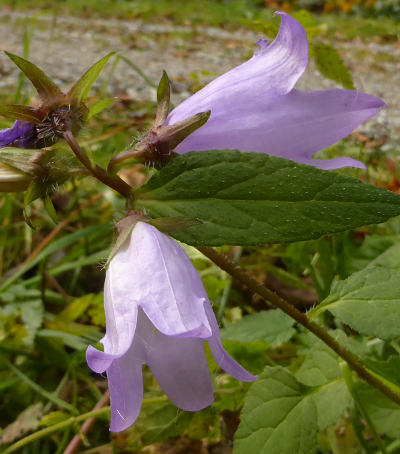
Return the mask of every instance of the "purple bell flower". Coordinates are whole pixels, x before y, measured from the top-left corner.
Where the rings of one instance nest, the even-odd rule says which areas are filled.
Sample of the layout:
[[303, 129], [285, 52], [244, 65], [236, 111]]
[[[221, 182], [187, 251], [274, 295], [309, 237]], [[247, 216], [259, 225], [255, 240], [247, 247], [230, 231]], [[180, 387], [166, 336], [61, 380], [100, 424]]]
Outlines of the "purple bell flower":
[[28, 122], [21, 121], [17, 120], [11, 128], [0, 130], [0, 148], [8, 147], [29, 148], [34, 148], [34, 143], [36, 139], [36, 132], [35, 125]]
[[270, 44], [264, 40], [257, 41], [259, 49], [250, 60], [220, 76], [179, 105], [169, 114], [166, 124], [172, 125], [197, 113], [211, 110], [211, 115], [207, 123], [187, 137], [174, 151], [181, 154], [192, 151], [216, 149], [235, 149], [252, 152], [261, 152], [326, 169], [334, 169], [349, 166], [365, 168], [364, 164], [348, 157], [327, 160], [311, 159], [316, 152], [333, 144], [345, 137], [363, 122], [376, 115], [385, 103], [377, 97], [356, 91], [337, 89], [307, 92], [295, 90], [294, 86], [306, 69], [308, 62], [308, 42], [304, 28], [294, 19], [285, 13], [279, 12], [281, 19], [281, 27], [275, 40]]
[[138, 222], [124, 245], [112, 259], [106, 274], [105, 291], [106, 334], [101, 341], [104, 347], [104, 352], [89, 346], [87, 352], [87, 361], [90, 368], [97, 373], [107, 372], [111, 403], [111, 432], [123, 431], [133, 424], [139, 415], [143, 396], [142, 365], [147, 364], [162, 389], [176, 406], [186, 411], [198, 411], [213, 403], [213, 392], [203, 346], [206, 339], [216, 361], [222, 369], [237, 379], [243, 381], [252, 381], [256, 378], [239, 365], [223, 348], [216, 319], [201, 280], [189, 258], [176, 242], [147, 223]]

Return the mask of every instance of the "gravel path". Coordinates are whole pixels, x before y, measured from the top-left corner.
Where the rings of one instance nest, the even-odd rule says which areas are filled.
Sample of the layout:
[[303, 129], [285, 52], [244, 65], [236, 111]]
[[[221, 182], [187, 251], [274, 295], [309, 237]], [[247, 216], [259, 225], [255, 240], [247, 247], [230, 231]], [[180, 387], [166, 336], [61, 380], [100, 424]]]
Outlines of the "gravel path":
[[[241, 29], [234, 32], [212, 28], [176, 26], [161, 24], [144, 24], [138, 21], [103, 20], [93, 19], [87, 20], [70, 17], [57, 18], [56, 23], [52, 17], [43, 15], [29, 16], [25, 14], [0, 9], [0, 41], [2, 49], [21, 55], [23, 46], [23, 28], [28, 22], [32, 33], [30, 44], [32, 61], [36, 63], [64, 87], [68, 87], [88, 66], [110, 51], [117, 50], [127, 57], [145, 72], [152, 81], [157, 82], [164, 68], [173, 82], [173, 102], [177, 104], [191, 94], [191, 88], [196, 81], [204, 83], [240, 63], [252, 55], [254, 43], [260, 36], [252, 31]], [[375, 137], [389, 137], [383, 149], [400, 151], [400, 63], [400, 46], [356, 41], [335, 43], [352, 72], [357, 89], [380, 97], [389, 105], [378, 116], [361, 126], [359, 130]], [[155, 100], [155, 90], [147, 85], [139, 75], [121, 61], [110, 85], [110, 94], [125, 92], [134, 99]], [[322, 77], [311, 63], [308, 69], [297, 85], [298, 89], [311, 90], [336, 87], [334, 83]], [[4, 55], [0, 55], [0, 90], [14, 87], [18, 70]]]

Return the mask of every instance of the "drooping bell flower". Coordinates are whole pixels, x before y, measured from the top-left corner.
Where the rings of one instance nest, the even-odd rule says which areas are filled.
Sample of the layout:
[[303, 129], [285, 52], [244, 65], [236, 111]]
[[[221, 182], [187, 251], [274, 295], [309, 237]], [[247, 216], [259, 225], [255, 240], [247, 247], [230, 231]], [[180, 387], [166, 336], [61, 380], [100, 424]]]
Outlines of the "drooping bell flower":
[[204, 342], [207, 341], [216, 361], [222, 369], [237, 379], [243, 381], [252, 381], [256, 379], [229, 356], [222, 346], [216, 319], [199, 276], [187, 255], [176, 242], [145, 222], [138, 222], [126, 241], [111, 260], [106, 275], [104, 294], [106, 321], [106, 334], [102, 340], [104, 352], [89, 346], [87, 353], [88, 366], [97, 373], [107, 372], [111, 403], [111, 432], [123, 431], [135, 422], [139, 414], [143, 396], [142, 365], [147, 364], [162, 389], [176, 406], [186, 411], [198, 411], [213, 403], [213, 392], [204, 351]]
[[281, 19], [281, 27], [275, 40], [270, 44], [264, 40], [257, 41], [259, 49], [251, 59], [219, 77], [180, 104], [169, 114], [166, 124], [173, 125], [201, 111], [212, 111], [208, 121], [179, 144], [175, 151], [180, 154], [192, 151], [216, 149], [235, 149], [252, 152], [261, 152], [326, 169], [333, 169], [349, 166], [365, 168], [364, 164], [348, 157], [327, 160], [311, 159], [316, 152], [333, 144], [345, 137], [363, 122], [376, 115], [385, 103], [377, 97], [356, 91], [337, 89], [307, 92], [295, 90], [294, 86], [306, 69], [308, 62], [308, 42], [304, 28], [294, 19], [285, 13], [279, 12]]
[[85, 103], [92, 85], [113, 53], [107, 55], [92, 66], [73, 86], [67, 93], [63, 93], [59, 88], [44, 72], [31, 62], [13, 54], [5, 52], [8, 57], [21, 69], [37, 90], [41, 103], [36, 107], [20, 105], [0, 105], [0, 115], [13, 120], [17, 120], [12, 127], [0, 131], [0, 148], [11, 147], [37, 149], [52, 145], [68, 130], [75, 134], [80, 130], [89, 112]]

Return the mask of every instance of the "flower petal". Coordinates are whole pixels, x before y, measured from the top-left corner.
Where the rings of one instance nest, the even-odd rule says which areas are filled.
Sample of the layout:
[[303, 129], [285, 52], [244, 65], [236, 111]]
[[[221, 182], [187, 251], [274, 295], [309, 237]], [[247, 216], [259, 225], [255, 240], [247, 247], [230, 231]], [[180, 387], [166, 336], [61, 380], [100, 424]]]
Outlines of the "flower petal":
[[[259, 103], [259, 97], [266, 98], [275, 95], [288, 93], [294, 86], [296, 82], [306, 69], [308, 62], [308, 43], [306, 34], [302, 26], [294, 19], [284, 13], [279, 13], [281, 17], [281, 25], [278, 35], [273, 43], [267, 45], [266, 41], [258, 41], [259, 49], [251, 59], [217, 78], [213, 81], [176, 107], [167, 118], [167, 124], [171, 125], [187, 118], [199, 112], [211, 111], [211, 119], [200, 130], [208, 129], [208, 124], [216, 117], [221, 118], [221, 112], [229, 118], [235, 116], [230, 114], [230, 109], [235, 106], [238, 113], [246, 105], [251, 112], [254, 104], [263, 104], [263, 114], [267, 113], [265, 102]], [[189, 149], [185, 147], [178, 147], [177, 152], [193, 151], [201, 148]], [[238, 122], [244, 119], [239, 117]], [[223, 135], [227, 133], [225, 128]]]
[[363, 167], [356, 161], [347, 159], [330, 164], [311, 159], [316, 152], [335, 143], [348, 135], [360, 124], [377, 114], [380, 109], [385, 106], [384, 102], [373, 96], [355, 91], [335, 89], [322, 91], [303, 92], [294, 90], [285, 96], [271, 96], [267, 94], [246, 102], [247, 94], [231, 103], [217, 104], [212, 108], [212, 114], [208, 122], [182, 142], [176, 151], [182, 152], [211, 149], [238, 149], [244, 151], [262, 152], [327, 169], [348, 166]]
[[204, 303], [208, 299], [200, 278], [190, 260], [182, 249], [176, 242], [160, 232], [154, 227], [146, 223], [138, 222], [133, 231], [130, 238], [111, 261], [108, 272], [112, 277], [112, 292], [124, 298], [125, 302], [122, 312], [129, 314], [133, 305], [138, 304], [144, 311], [158, 330], [167, 335], [186, 337], [197, 337], [206, 338], [212, 334], [204, 308]]
[[90, 368], [97, 373], [101, 373], [108, 369], [114, 360], [124, 355], [132, 345], [136, 327], [138, 309], [137, 305], [128, 298], [124, 289], [113, 285], [114, 276], [114, 272], [110, 264], [109, 270], [107, 271], [104, 290], [104, 303], [106, 319], [106, 334], [101, 341], [104, 347], [104, 352], [98, 350], [89, 345], [86, 355], [87, 362]]
[[34, 126], [30, 123], [17, 120], [11, 128], [0, 130], [0, 148], [13, 145], [14, 141], [18, 141], [18, 146], [22, 148], [29, 148], [30, 143], [34, 134]]
[[143, 336], [142, 340], [146, 354], [146, 362], [154, 375], [159, 385], [172, 402], [178, 407], [187, 411], [198, 411], [210, 405], [214, 399], [207, 362], [204, 351], [204, 340], [197, 338], [183, 338], [167, 336], [155, 330], [153, 325], [144, 313], [139, 313], [139, 325]]
[[115, 360], [107, 370], [108, 385], [110, 392], [111, 418], [110, 431], [115, 432], [120, 432], [125, 430], [135, 422], [140, 412], [143, 396], [142, 362], [138, 361], [129, 353]]
[[207, 314], [213, 333], [212, 337], [207, 340], [215, 360], [222, 369], [230, 375], [240, 381], [251, 382], [257, 379], [257, 376], [252, 375], [235, 361], [226, 351], [223, 347], [222, 344], [219, 332], [218, 324], [211, 306], [208, 302], [205, 307]]

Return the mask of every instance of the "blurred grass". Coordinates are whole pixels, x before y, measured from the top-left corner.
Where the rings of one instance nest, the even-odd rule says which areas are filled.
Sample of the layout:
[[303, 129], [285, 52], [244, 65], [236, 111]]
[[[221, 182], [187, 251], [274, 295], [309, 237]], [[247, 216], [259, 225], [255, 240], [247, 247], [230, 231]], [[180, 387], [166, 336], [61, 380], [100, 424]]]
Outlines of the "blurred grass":
[[[254, 0], [180, 0], [176, 1], [166, 0], [63, 0], [37, 0], [33, 3], [29, 0], [0, 0], [0, 6], [23, 12], [39, 11], [45, 14], [51, 14], [55, 16], [61, 16], [66, 14], [84, 17], [113, 18], [126, 20], [137, 19], [147, 22], [172, 22], [177, 24], [196, 25], [202, 25], [218, 27], [244, 26], [250, 28], [254, 28], [252, 23], [261, 21], [274, 22], [272, 15], [274, 11], [279, 10], [279, 5], [272, 9], [266, 7], [266, 2]], [[363, 17], [352, 14], [341, 13], [326, 15], [312, 14], [317, 24], [324, 24], [327, 28], [327, 36], [346, 39], [379, 37], [390, 40], [398, 39], [400, 35], [400, 23], [394, 16], [387, 15]], [[293, 10], [291, 14], [295, 14], [297, 10]]]

